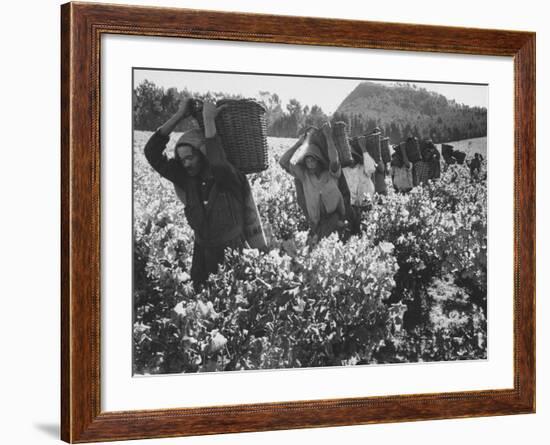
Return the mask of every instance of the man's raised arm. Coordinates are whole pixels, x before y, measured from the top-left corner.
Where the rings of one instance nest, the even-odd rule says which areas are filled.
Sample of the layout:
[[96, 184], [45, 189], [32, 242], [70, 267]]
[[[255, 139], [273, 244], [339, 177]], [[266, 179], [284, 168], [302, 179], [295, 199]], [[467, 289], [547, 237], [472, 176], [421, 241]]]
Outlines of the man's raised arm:
[[286, 171], [292, 175], [299, 180], [303, 180], [304, 175], [302, 167], [298, 163], [295, 155], [297, 151], [301, 146], [306, 137], [306, 133], [304, 133], [291, 148], [288, 149], [281, 157], [279, 161], [280, 166]]
[[332, 175], [336, 177], [340, 177], [341, 173], [341, 166], [338, 153], [333, 139], [332, 134], [331, 128], [329, 123], [326, 123], [321, 127], [327, 143], [329, 162], [329, 171]]
[[178, 123], [190, 115], [191, 103], [191, 99], [183, 99], [177, 112], [160, 127], [155, 131], [146, 144], [144, 150], [145, 157], [151, 166], [161, 175], [169, 180], [174, 181], [178, 174], [182, 173], [176, 160], [168, 158], [164, 151], [169, 140], [171, 132], [173, 131]]

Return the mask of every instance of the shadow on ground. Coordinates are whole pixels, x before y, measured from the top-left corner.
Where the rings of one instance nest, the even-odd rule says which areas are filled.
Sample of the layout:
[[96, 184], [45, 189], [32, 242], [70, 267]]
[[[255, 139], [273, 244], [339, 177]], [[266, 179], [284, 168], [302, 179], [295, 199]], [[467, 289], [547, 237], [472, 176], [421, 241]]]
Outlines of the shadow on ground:
[[34, 426], [36, 429], [42, 432], [46, 435], [54, 438], [57, 439], [60, 437], [59, 424], [45, 423], [35, 423]]

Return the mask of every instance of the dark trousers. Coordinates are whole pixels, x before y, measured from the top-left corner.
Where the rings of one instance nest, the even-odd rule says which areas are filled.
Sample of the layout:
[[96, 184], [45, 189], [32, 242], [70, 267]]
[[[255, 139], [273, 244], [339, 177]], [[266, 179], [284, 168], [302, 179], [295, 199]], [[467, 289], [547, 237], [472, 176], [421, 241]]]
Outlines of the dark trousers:
[[191, 272], [191, 277], [195, 290], [199, 290], [202, 284], [206, 282], [211, 273], [216, 273], [219, 265], [223, 262], [226, 248], [242, 248], [244, 244], [244, 238], [241, 236], [221, 246], [207, 246], [199, 244], [195, 241], [194, 245]]

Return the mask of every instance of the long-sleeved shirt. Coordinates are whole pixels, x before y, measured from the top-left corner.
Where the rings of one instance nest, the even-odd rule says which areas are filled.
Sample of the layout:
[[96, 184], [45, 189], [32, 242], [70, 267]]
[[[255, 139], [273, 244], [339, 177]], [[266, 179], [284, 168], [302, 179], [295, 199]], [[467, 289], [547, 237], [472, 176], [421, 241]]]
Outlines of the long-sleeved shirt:
[[[336, 153], [334, 155], [335, 162], [332, 162], [328, 169], [322, 170], [318, 175], [310, 171], [302, 165], [302, 160], [307, 156], [312, 156], [319, 160], [320, 153], [315, 145], [309, 145], [304, 147], [304, 151], [299, 160], [295, 155], [296, 151], [301, 147], [301, 144], [296, 144], [280, 158], [280, 165], [302, 183], [309, 221], [315, 226], [320, 220], [322, 214], [330, 214], [336, 211], [343, 218], [346, 214], [343, 196], [338, 186], [339, 179], [341, 175], [341, 167]], [[337, 152], [333, 146], [329, 143], [329, 155], [331, 149]]]
[[151, 166], [161, 175], [176, 185], [182, 193], [180, 197], [185, 203], [185, 214], [190, 225], [195, 232], [196, 240], [199, 244], [219, 246], [243, 234], [243, 225], [244, 185], [247, 178], [228, 161], [218, 136], [205, 139], [206, 153], [206, 163], [197, 176], [189, 176], [180, 162], [174, 158], [169, 158], [164, 151], [170, 138], [157, 131], [151, 136], [144, 149], [145, 156]]
[[376, 169], [376, 164], [369, 154], [366, 151], [363, 155], [363, 163], [348, 167], [343, 168], [343, 172], [347, 182], [350, 192], [351, 205], [359, 205], [363, 203], [367, 196], [372, 196], [375, 192], [375, 187], [373, 181], [373, 175]]

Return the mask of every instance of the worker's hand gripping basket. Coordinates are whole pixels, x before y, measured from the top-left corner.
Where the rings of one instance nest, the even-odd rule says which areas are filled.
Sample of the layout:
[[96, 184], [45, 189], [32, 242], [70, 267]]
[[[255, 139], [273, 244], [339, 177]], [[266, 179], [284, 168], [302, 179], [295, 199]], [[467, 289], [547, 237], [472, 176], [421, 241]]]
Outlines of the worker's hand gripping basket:
[[[342, 167], [347, 167], [354, 164], [349, 143], [349, 138], [346, 129], [346, 124], [343, 122], [335, 122], [331, 127], [333, 141], [338, 154], [339, 160]], [[312, 126], [305, 129], [308, 143], [315, 145], [319, 148], [323, 157], [327, 163], [329, 161], [327, 141], [322, 129]]]
[[[216, 118], [216, 130], [221, 139], [222, 145], [230, 162], [243, 173], [257, 173], [267, 169], [268, 164], [267, 126], [265, 108], [259, 103], [252, 99], [223, 99], [216, 102], [217, 107], [225, 105]], [[202, 101], [194, 100], [193, 115], [198, 121], [200, 126], [204, 129], [204, 123], [202, 117]]]

